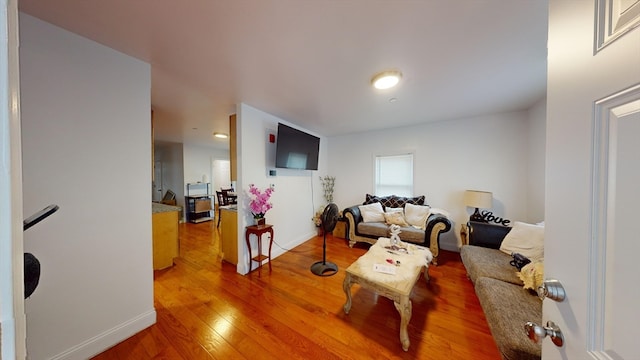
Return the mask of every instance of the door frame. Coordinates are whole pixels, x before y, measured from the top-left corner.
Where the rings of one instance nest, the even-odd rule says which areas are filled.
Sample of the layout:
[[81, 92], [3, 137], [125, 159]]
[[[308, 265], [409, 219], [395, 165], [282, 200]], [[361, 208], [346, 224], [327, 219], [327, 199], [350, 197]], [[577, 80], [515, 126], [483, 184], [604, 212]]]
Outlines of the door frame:
[[0, 283], [0, 358], [8, 358], [22, 359], [26, 358], [26, 318], [24, 308], [23, 243], [23, 222], [22, 167], [19, 83], [18, 11], [17, 0], [2, 0], [3, 13], [0, 17], [0, 38], [7, 39], [0, 48], [0, 120], [0, 158], [0, 213], [4, 214], [0, 218], [0, 260], [3, 275]]

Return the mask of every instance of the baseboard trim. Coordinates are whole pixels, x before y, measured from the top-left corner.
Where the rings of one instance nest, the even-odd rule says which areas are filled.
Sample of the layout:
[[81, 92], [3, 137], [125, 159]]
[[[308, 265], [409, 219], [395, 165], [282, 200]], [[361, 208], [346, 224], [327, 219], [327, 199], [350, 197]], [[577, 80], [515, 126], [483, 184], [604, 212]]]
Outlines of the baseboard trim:
[[153, 309], [136, 317], [83, 342], [51, 358], [51, 360], [77, 360], [87, 359], [100, 353], [156, 323], [156, 311]]

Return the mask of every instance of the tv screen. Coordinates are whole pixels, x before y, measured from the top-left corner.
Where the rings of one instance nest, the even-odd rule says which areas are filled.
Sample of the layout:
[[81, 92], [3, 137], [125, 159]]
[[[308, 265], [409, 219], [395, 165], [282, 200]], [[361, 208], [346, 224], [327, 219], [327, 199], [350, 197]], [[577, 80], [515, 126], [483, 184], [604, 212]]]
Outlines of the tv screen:
[[318, 161], [320, 138], [314, 136], [280, 123], [279, 122], [278, 127], [276, 149], [276, 168], [302, 169], [305, 170], [318, 170]]

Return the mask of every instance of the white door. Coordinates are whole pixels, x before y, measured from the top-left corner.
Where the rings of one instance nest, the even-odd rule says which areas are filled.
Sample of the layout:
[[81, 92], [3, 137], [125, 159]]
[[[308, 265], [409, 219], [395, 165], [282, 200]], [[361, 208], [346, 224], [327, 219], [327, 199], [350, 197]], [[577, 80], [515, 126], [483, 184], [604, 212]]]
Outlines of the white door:
[[161, 201], [164, 195], [163, 171], [163, 163], [160, 161], [154, 161], [154, 180], [152, 186], [152, 201]]
[[231, 188], [230, 169], [230, 160], [223, 160], [215, 159], [213, 161], [212, 170], [213, 174], [212, 179], [212, 186], [213, 190], [220, 191], [221, 188]]
[[636, 224], [640, 199], [640, 57], [640, 5], [637, 0], [549, 0], [549, 15], [545, 221], [545, 277], [557, 279], [565, 286], [567, 300], [558, 303], [547, 299], [543, 303], [543, 322], [552, 321], [558, 325], [565, 337], [563, 347], [557, 347], [548, 339], [543, 340], [543, 359], [638, 359], [640, 355], [635, 333], [640, 317], [640, 292], [638, 285], [640, 244]]

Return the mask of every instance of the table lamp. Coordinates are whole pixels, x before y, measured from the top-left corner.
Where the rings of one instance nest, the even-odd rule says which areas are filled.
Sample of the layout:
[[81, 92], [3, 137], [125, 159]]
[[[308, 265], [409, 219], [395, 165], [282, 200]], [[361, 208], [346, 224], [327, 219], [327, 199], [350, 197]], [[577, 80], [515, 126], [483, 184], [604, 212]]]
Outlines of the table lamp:
[[492, 193], [490, 192], [474, 190], [466, 190], [464, 196], [464, 202], [466, 206], [471, 207], [475, 207], [475, 211], [470, 217], [470, 221], [474, 221], [485, 222], [479, 212], [479, 208], [487, 209], [492, 207]]

